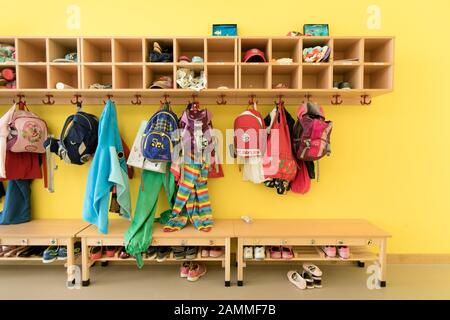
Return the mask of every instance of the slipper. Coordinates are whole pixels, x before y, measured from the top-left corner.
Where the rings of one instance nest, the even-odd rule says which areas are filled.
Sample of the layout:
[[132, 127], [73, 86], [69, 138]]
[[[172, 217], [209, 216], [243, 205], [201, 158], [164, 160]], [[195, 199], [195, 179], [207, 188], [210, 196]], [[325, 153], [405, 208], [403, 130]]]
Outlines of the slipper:
[[281, 248], [276, 246], [272, 246], [270, 249], [270, 258], [273, 259], [281, 259], [282, 257]]
[[101, 259], [103, 254], [103, 251], [101, 246], [95, 246], [90, 248], [90, 258], [92, 261]]
[[107, 246], [105, 250], [105, 256], [108, 257], [114, 257], [115, 255], [115, 251], [116, 253], [117, 248], [112, 246]]
[[288, 271], [287, 274], [288, 280], [298, 288], [302, 290], [306, 289], [307, 285], [306, 280], [296, 271]]
[[16, 246], [4, 246], [3, 245], [2, 250], [0, 253], [0, 257], [5, 257], [8, 253], [16, 248]]
[[294, 254], [292, 248], [293, 247], [287, 247], [283, 246], [281, 247], [282, 253], [282, 259], [290, 259], [294, 258]]
[[15, 257], [17, 253], [18, 252], [25, 248], [26, 247], [20, 246], [18, 246], [4, 254], [4, 257], [8, 257], [7, 258], [11, 257]]
[[201, 252], [201, 256], [202, 258], [206, 258], [210, 256], [210, 248], [208, 247], [202, 247]]

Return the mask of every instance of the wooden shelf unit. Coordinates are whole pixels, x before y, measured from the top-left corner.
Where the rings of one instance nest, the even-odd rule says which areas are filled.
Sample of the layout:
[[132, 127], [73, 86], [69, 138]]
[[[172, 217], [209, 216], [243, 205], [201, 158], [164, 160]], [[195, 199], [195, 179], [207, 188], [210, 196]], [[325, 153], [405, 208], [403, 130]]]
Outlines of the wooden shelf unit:
[[[30, 103], [42, 103], [42, 98], [47, 94], [53, 95], [56, 102], [66, 104], [74, 94], [88, 95], [87, 103], [101, 104], [106, 94], [112, 94], [118, 103], [130, 104], [134, 94], [139, 94], [147, 103], [157, 103], [164, 94], [179, 98], [177, 102], [184, 103], [195, 93], [206, 103], [215, 103], [218, 95], [224, 95], [229, 105], [246, 103], [250, 94], [258, 95], [260, 103], [272, 103], [276, 95], [283, 95], [286, 103], [297, 103], [307, 94], [320, 103], [329, 103], [333, 95], [341, 95], [344, 104], [358, 103], [361, 95], [376, 96], [393, 91], [394, 55], [394, 37], [388, 37], [0, 37], [0, 42], [16, 45], [17, 62], [0, 63], [0, 69], [11, 67], [17, 70], [17, 89], [0, 89], [0, 103], [9, 104], [17, 94], [24, 94]], [[161, 75], [170, 75], [176, 81], [176, 69], [186, 67], [198, 71], [203, 70], [207, 79], [207, 88], [198, 93], [178, 88], [158, 90], [150, 89], [151, 83]], [[327, 63], [303, 63], [302, 49], [325, 44], [333, 49]], [[173, 53], [173, 62], [163, 63], [150, 62], [149, 57], [155, 41]], [[256, 47], [265, 53], [266, 63], [242, 61], [246, 51]], [[63, 58], [68, 52], [78, 52], [78, 61], [74, 63], [53, 63], [54, 59]], [[180, 64], [178, 59], [182, 55], [203, 57], [204, 62]], [[333, 81], [351, 81], [352, 91], [333, 89]], [[89, 89], [90, 85], [97, 82], [112, 84], [112, 90]], [[58, 82], [64, 82], [74, 89], [57, 90], [54, 85]], [[280, 58], [292, 58], [294, 63], [286, 65], [276, 62]], [[272, 88], [278, 84], [287, 84], [287, 89]], [[228, 88], [217, 91], [222, 85]]]

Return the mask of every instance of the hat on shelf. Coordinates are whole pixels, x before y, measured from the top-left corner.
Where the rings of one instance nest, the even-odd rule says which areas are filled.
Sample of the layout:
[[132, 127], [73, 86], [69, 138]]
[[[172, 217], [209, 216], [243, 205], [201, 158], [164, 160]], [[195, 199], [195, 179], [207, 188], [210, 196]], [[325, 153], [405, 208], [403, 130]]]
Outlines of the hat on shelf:
[[253, 48], [245, 52], [245, 54], [243, 60], [243, 62], [266, 62], [266, 59], [264, 53], [260, 50], [256, 48]]
[[152, 89], [164, 89], [173, 88], [173, 84], [172, 77], [168, 76], [161, 76], [155, 80], [149, 88]]
[[180, 63], [187, 63], [191, 62], [190, 58], [187, 56], [183, 55], [181, 56], [180, 56], [178, 60], [179, 60]]
[[200, 63], [204, 62], [203, 58], [199, 56], [193, 56], [191, 60], [191, 62], [196, 63]]

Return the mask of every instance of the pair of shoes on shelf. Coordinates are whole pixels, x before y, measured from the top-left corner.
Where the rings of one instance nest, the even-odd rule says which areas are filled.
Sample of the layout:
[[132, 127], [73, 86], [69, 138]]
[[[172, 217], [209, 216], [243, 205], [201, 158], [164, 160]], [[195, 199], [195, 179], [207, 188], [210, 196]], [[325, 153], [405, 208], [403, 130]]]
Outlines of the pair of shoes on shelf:
[[326, 256], [330, 258], [335, 258], [338, 254], [341, 259], [346, 259], [350, 258], [350, 248], [347, 246], [323, 246], [322, 249]]
[[40, 246], [28, 246], [30, 247], [25, 247], [25, 249], [18, 252], [16, 256], [20, 258], [28, 258], [33, 256], [42, 257], [46, 247]]
[[272, 246], [270, 249], [270, 258], [273, 259], [290, 259], [294, 258], [294, 254], [293, 250], [291, 246]]
[[172, 250], [174, 254], [175, 259], [180, 260], [186, 259], [188, 260], [192, 260], [196, 258], [197, 258], [198, 251], [198, 247], [188, 246], [176, 246], [178, 247], [173, 247]]
[[[99, 260], [103, 258], [103, 256], [110, 258], [115, 257], [115, 255], [118, 250], [118, 248], [114, 246], [104, 246], [106, 247], [99, 246], [95, 246], [90, 248], [90, 252], [89, 256], [91, 261]], [[122, 251], [121, 254], [119, 255], [122, 255]]]
[[201, 257], [204, 258], [210, 257], [213, 258], [218, 258], [224, 255], [224, 248], [219, 246], [214, 246], [212, 247], [203, 247], [201, 250]]
[[45, 264], [53, 262], [56, 260], [66, 260], [67, 258], [67, 248], [64, 246], [50, 246], [43, 252], [42, 261]]
[[318, 288], [322, 288], [322, 272], [316, 265], [304, 263], [302, 271], [292, 270], [287, 273], [288, 280], [298, 288], [303, 290], [309, 288], [307, 289]]
[[187, 280], [192, 282], [196, 281], [201, 277], [205, 275], [207, 271], [206, 265], [202, 263], [192, 262], [183, 262], [183, 263], [180, 268], [180, 277], [183, 278], [187, 278]]
[[10, 258], [18, 256], [19, 253], [27, 249], [27, 247], [23, 246], [0, 246], [0, 257]]
[[247, 259], [263, 260], [265, 259], [265, 247], [263, 246], [257, 246], [253, 247], [249, 246], [248, 247], [244, 247], [244, 259]]
[[349, 82], [340, 82], [336, 81], [334, 82], [333, 83], [333, 89], [352, 89], [351, 83]]

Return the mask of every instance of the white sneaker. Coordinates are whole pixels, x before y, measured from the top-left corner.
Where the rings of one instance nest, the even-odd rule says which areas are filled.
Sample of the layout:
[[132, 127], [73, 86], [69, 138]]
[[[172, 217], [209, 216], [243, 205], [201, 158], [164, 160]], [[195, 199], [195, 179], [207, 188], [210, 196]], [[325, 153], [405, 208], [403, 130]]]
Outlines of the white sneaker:
[[303, 264], [303, 268], [306, 272], [310, 273], [313, 277], [320, 277], [322, 276], [322, 272], [316, 265], [312, 264], [305, 263]]
[[288, 271], [287, 274], [288, 280], [298, 288], [302, 290], [306, 289], [307, 285], [307, 283], [305, 279], [296, 271]]
[[254, 250], [254, 255], [256, 260], [264, 260], [265, 258], [265, 247], [263, 246], [256, 246]]
[[244, 247], [244, 259], [253, 259], [253, 247]]

